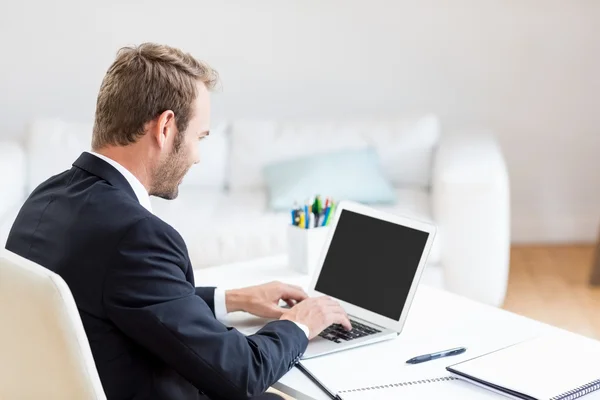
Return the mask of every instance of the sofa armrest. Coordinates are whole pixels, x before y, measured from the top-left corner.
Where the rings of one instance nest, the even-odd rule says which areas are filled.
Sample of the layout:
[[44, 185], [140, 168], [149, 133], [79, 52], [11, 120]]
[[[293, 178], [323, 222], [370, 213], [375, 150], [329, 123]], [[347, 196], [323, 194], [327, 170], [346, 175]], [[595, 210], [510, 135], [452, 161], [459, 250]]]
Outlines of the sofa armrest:
[[0, 203], [0, 224], [6, 214], [18, 204], [24, 200], [26, 193], [26, 163], [24, 150], [17, 142], [11, 141], [0, 141], [0, 169], [2, 178], [0, 181], [1, 190]]
[[438, 228], [442, 233], [442, 263], [444, 270], [444, 285], [448, 290], [491, 305], [500, 306], [504, 300], [508, 281], [510, 242], [510, 214], [509, 181], [506, 165], [499, 146], [491, 132], [481, 131], [459, 132], [443, 136], [435, 155], [432, 182], [432, 209]]

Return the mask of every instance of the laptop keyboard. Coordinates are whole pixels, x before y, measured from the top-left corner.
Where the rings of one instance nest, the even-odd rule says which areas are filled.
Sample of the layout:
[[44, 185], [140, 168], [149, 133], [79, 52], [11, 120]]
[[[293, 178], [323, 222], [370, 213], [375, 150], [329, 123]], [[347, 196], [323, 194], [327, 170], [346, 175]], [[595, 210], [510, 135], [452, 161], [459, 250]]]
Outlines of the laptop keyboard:
[[346, 331], [342, 325], [336, 324], [331, 325], [318, 335], [321, 337], [336, 343], [342, 343], [342, 341], [348, 341], [359, 338], [374, 334], [381, 332], [381, 331], [363, 324], [357, 322], [353, 320], [350, 320], [352, 327], [352, 331]]

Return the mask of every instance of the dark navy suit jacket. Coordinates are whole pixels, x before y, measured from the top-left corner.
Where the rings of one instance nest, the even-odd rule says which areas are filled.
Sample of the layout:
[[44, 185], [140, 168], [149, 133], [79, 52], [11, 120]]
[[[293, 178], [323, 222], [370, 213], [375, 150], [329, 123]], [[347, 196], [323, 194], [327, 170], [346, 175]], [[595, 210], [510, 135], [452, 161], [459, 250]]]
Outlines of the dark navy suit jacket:
[[308, 343], [305, 333], [290, 321], [272, 321], [256, 334], [248, 337], [216, 320], [214, 314], [214, 288], [195, 288], [193, 273], [186, 245], [176, 230], [141, 206], [127, 180], [111, 165], [89, 153], [83, 153], [68, 171], [51, 178], [35, 189], [22, 207], [8, 238], [7, 249], [54, 271], [66, 281], [76, 301], [102, 383], [108, 399], [200, 399], [205, 394], [212, 399], [245, 399], [262, 393], [288, 371], [304, 351]]

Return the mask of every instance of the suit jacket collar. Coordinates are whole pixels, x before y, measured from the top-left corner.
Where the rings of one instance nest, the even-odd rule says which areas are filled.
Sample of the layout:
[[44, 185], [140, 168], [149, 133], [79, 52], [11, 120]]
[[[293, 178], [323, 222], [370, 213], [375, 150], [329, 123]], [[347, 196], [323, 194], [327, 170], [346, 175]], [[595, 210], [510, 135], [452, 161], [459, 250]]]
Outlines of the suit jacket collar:
[[139, 201], [133, 189], [125, 177], [116, 169], [111, 165], [105, 161], [87, 152], [83, 152], [73, 164], [73, 166], [81, 169], [87, 172], [103, 179], [113, 186], [123, 190], [137, 202]]

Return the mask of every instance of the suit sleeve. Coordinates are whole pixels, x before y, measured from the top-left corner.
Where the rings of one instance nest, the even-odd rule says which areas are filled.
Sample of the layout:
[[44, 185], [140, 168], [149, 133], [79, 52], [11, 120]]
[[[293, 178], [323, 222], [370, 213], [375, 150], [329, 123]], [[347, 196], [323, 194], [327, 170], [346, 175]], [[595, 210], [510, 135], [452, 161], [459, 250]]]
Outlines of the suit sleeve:
[[308, 341], [303, 331], [290, 321], [275, 321], [268, 324], [255, 335], [245, 336], [235, 329], [226, 327], [215, 318], [209, 305], [197, 294], [195, 287], [184, 278], [187, 256], [184, 241], [175, 230], [148, 217], [136, 223], [121, 240], [105, 280], [104, 291], [104, 301], [107, 315], [122, 332], [159, 358], [211, 398], [220, 399], [246, 399], [262, 393], [288, 371], [307, 346]]
[[201, 297], [212, 311], [214, 316], [215, 313], [214, 300], [215, 291], [216, 287], [196, 287], [195, 290], [196, 295]]

